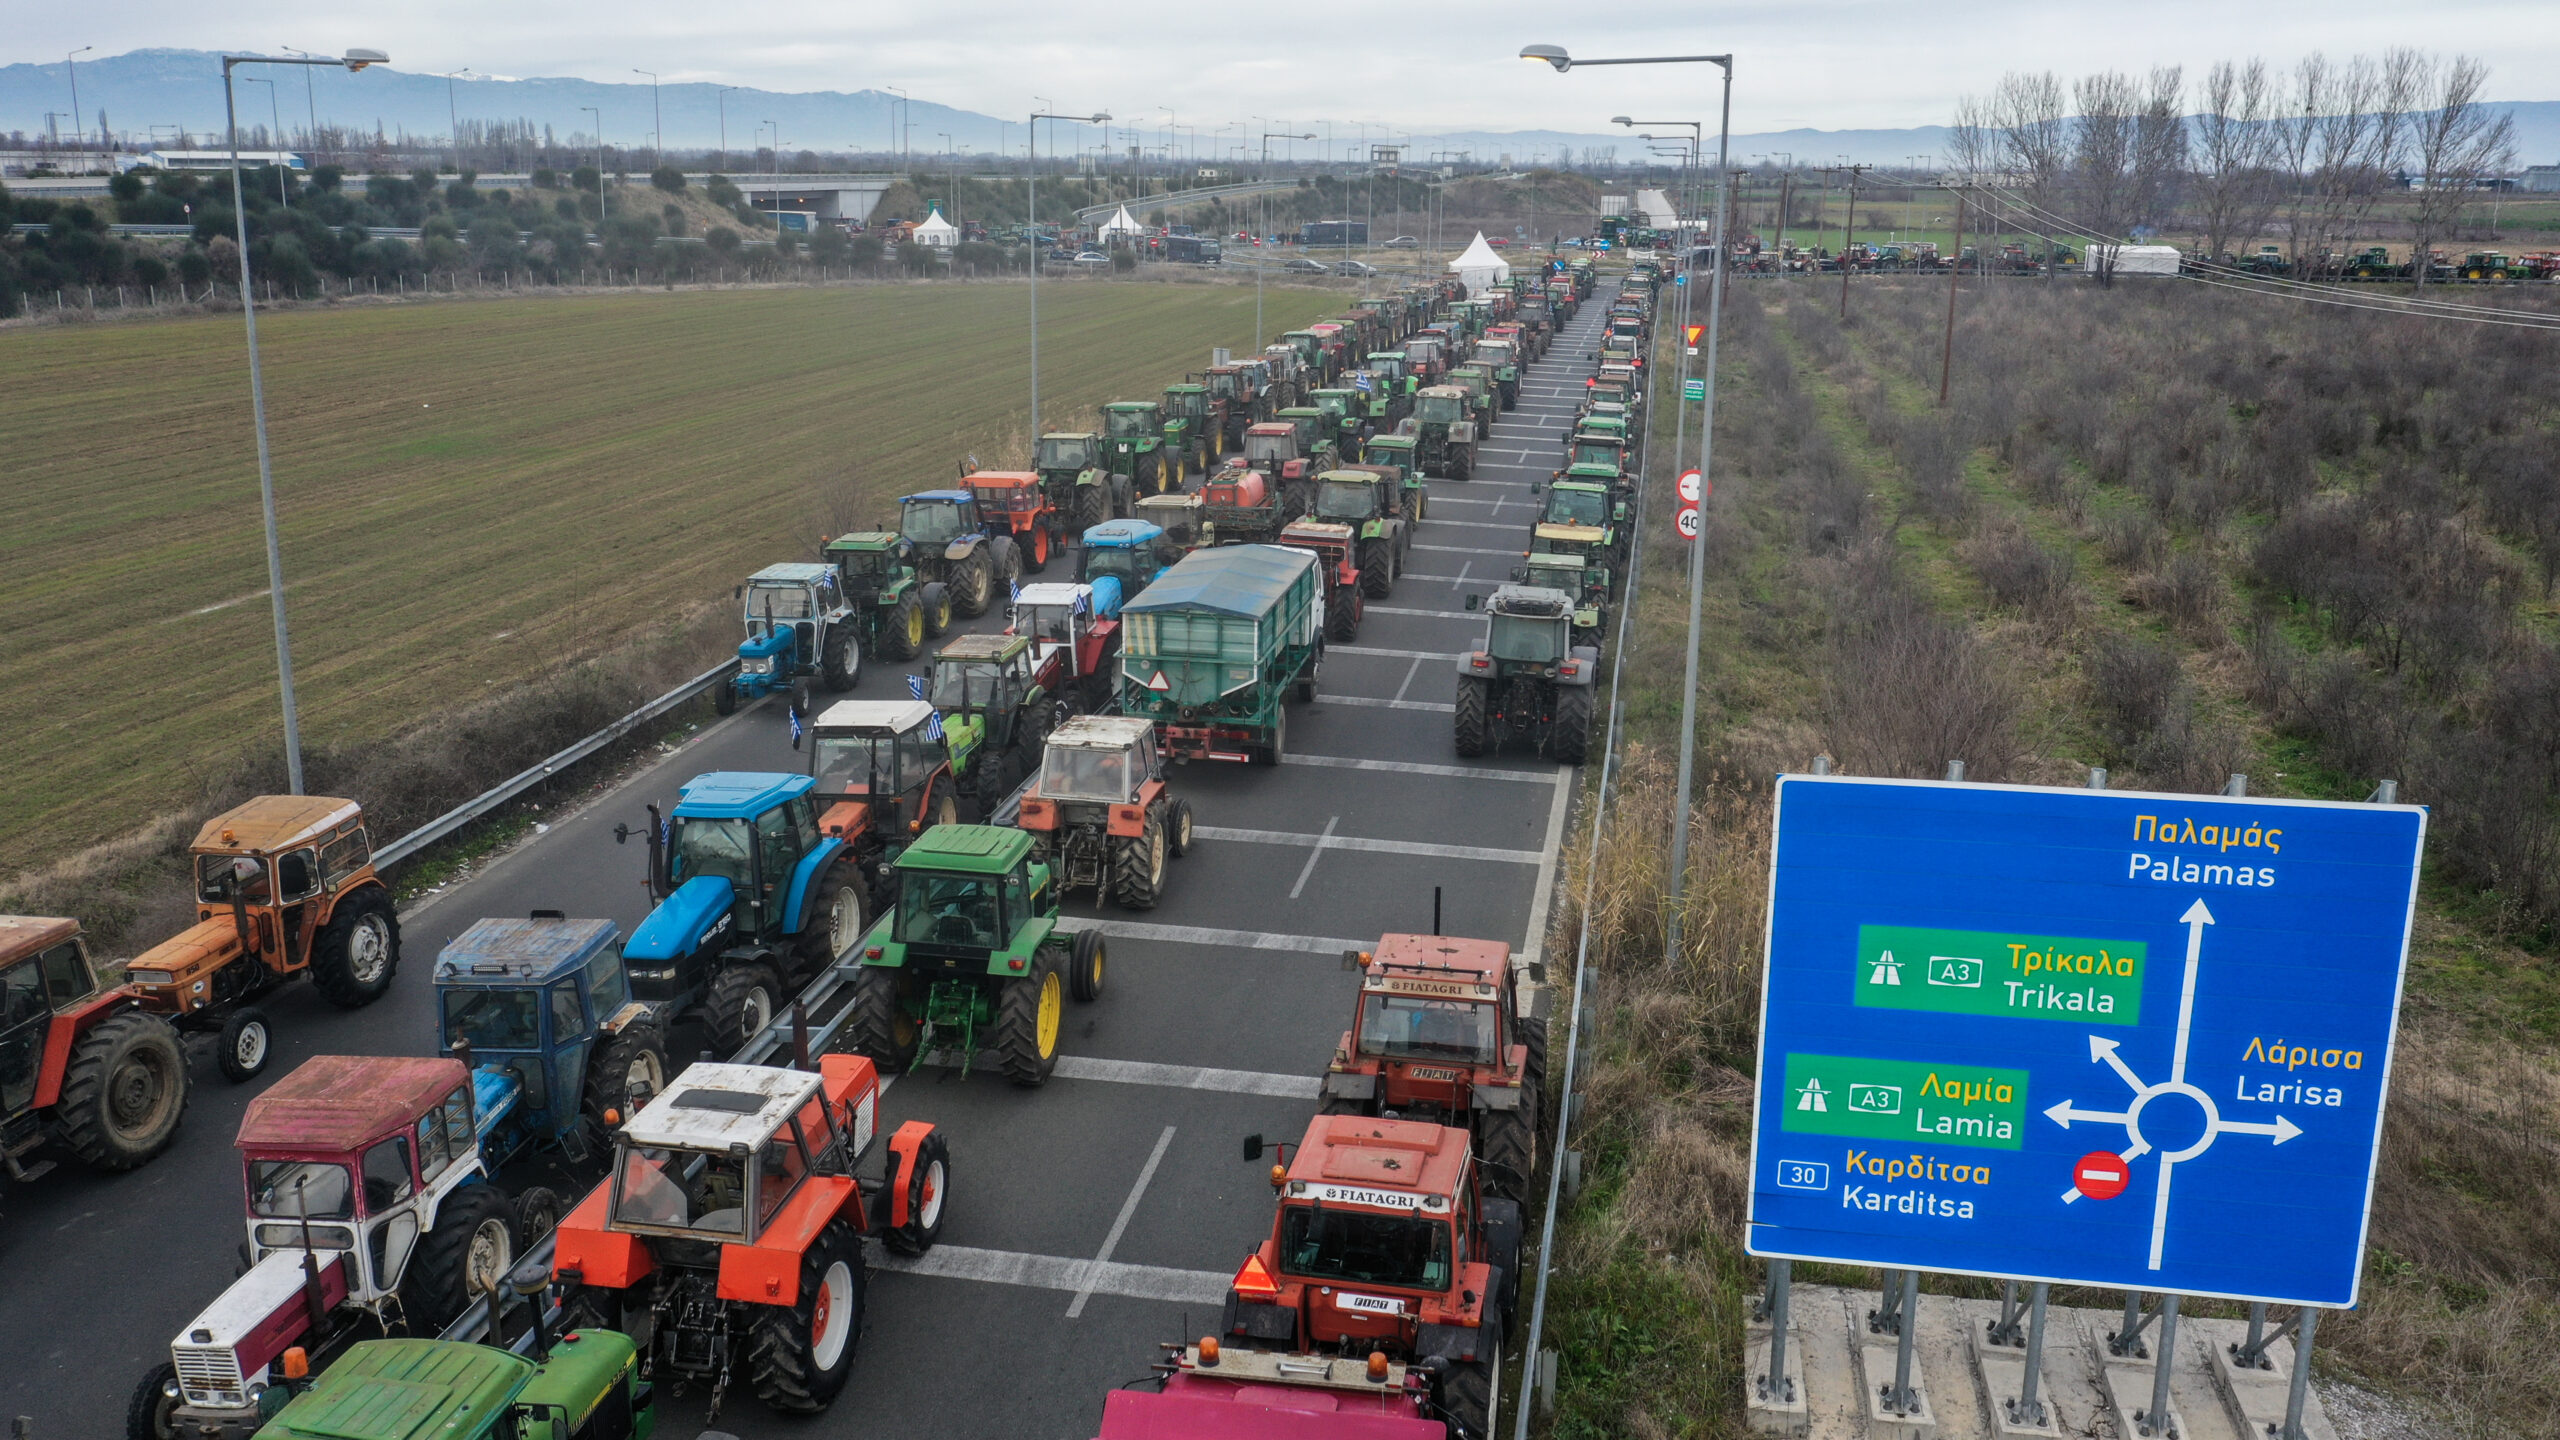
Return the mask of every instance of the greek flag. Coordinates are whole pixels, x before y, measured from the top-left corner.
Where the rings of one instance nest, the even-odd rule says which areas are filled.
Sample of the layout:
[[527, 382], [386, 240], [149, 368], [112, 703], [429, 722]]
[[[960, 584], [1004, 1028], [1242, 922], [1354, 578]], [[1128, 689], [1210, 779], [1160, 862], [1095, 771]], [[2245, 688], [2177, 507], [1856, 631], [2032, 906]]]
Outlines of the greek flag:
[[795, 706], [787, 710], [792, 747], [796, 751], [804, 733], [800, 710]]
[[1021, 597], [1021, 588], [1018, 582], [1009, 580], [1010, 597], [1012, 601], [1018, 604]]
[[937, 711], [929, 717], [925, 730], [925, 737], [928, 741], [939, 742], [944, 738], [943, 723]]
[[1374, 380], [1371, 372], [1363, 371], [1357, 374], [1354, 379], [1355, 388], [1365, 394], [1374, 391]]
[[912, 697], [922, 701], [926, 696], [926, 681], [922, 675], [911, 674], [906, 677], [906, 683]]

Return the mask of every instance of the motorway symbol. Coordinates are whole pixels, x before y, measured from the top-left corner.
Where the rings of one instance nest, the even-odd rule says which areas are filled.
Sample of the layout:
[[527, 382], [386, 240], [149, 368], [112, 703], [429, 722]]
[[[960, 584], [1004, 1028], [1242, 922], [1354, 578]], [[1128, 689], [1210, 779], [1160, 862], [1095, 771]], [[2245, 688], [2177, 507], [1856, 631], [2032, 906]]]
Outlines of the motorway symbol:
[[1701, 527], [1700, 511], [1693, 505], [1682, 505], [1675, 514], [1675, 526], [1681, 538], [1685, 540], [1694, 540], [1698, 537]]
[[1696, 505], [1701, 499], [1702, 475], [1700, 470], [1693, 468], [1683, 471], [1677, 478], [1677, 488], [1679, 499], [1685, 504]]

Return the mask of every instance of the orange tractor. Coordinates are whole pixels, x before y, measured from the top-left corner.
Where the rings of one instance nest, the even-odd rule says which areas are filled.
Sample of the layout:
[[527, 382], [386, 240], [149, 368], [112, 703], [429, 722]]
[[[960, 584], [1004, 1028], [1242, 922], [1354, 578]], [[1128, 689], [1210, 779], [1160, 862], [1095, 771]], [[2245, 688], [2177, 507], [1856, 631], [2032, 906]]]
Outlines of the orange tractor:
[[1465, 1127], [1471, 1134], [1488, 1190], [1512, 1200], [1522, 1200], [1535, 1165], [1546, 1065], [1546, 1023], [1521, 1003], [1508, 948], [1503, 942], [1431, 935], [1386, 934], [1374, 950], [1347, 952], [1345, 964], [1362, 972], [1353, 1028], [1343, 1033], [1327, 1068], [1321, 1104], [1323, 1113], [1381, 1115]]
[[0, 915], [0, 1186], [40, 1178], [53, 1164], [31, 1156], [49, 1141], [57, 1142], [90, 1166], [113, 1171], [132, 1169], [156, 1157], [176, 1135], [188, 1095], [188, 1073], [179, 1037], [165, 1019], [141, 1011], [129, 989], [101, 987], [75, 920]]
[[1042, 573], [1052, 556], [1066, 546], [1067, 519], [1052, 503], [1037, 471], [967, 471], [964, 483], [977, 493], [981, 520], [990, 533], [1010, 534], [1025, 572]]
[[180, 1031], [219, 1032], [219, 1068], [236, 1083], [261, 1073], [273, 1051], [270, 1017], [254, 1001], [306, 974], [330, 1003], [349, 1010], [370, 1004], [388, 990], [399, 961], [400, 925], [387, 887], [375, 871], [361, 810], [355, 801], [321, 796], [270, 796], [253, 799], [204, 823], [191, 847], [198, 916], [196, 924], [129, 963], [126, 987], [146, 1010], [167, 1017]]

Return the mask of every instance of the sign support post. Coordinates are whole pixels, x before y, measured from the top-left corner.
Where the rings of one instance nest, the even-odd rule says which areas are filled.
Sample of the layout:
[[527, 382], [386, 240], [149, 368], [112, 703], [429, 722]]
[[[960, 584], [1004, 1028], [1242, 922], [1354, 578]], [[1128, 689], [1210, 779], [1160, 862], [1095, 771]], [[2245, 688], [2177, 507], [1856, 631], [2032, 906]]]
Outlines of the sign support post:
[[2021, 1395], [2013, 1407], [2011, 1418], [2017, 1423], [2040, 1428], [2046, 1423], [2039, 1394], [2040, 1368], [2048, 1306], [2049, 1286], [2039, 1281], [2032, 1286], [2028, 1335]]
[[2289, 1387], [2287, 1410], [2280, 1440], [2304, 1440], [2303, 1419], [2306, 1402], [2311, 1350], [2319, 1308], [2306, 1306], [2297, 1314], [2298, 1328]]
[[2170, 1386], [2175, 1360], [2174, 1344], [2180, 1298], [2175, 1294], [2163, 1294], [2160, 1315], [2161, 1333], [2154, 1369], [2153, 1387], [2148, 1409], [2136, 1415], [2140, 1435], [2145, 1436], [2165, 1436], [2171, 1433]]

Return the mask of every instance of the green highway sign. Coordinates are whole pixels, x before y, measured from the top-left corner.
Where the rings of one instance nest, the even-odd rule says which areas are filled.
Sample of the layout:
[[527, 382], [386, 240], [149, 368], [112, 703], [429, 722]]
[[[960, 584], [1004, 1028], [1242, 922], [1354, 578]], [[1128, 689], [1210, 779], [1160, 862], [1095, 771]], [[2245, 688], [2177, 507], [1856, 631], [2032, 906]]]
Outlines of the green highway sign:
[[1705, 397], [1705, 381], [1700, 378], [1685, 380], [1683, 387], [1684, 400], [1692, 401], [1703, 401]]

